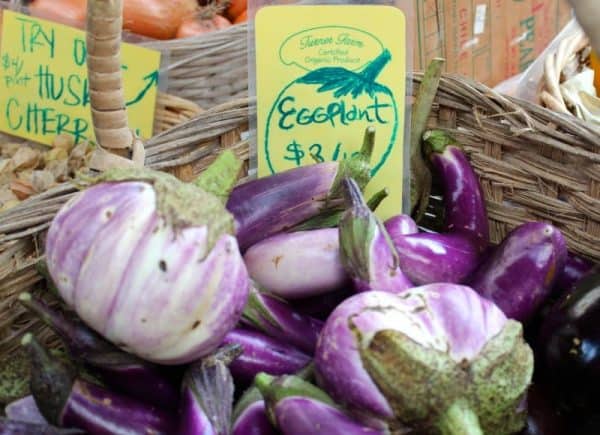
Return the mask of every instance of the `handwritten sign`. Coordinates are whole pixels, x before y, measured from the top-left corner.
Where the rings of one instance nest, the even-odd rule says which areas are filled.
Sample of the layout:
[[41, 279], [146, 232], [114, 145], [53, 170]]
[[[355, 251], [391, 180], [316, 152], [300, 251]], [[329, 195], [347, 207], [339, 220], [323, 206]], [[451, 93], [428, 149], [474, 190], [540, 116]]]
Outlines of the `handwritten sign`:
[[406, 71], [406, 19], [402, 10], [394, 7], [375, 5], [288, 5], [262, 7], [256, 15], [256, 27], [257, 158], [258, 176], [264, 176], [316, 162], [339, 161], [355, 153], [360, 149], [366, 127], [374, 126], [376, 131], [376, 141], [372, 161], [372, 179], [365, 192], [367, 196], [388, 187], [389, 195], [378, 209], [379, 217], [386, 218], [402, 211], [404, 166], [404, 122]]
[[[23, 137], [49, 146], [56, 134], [65, 133], [73, 135], [77, 143], [87, 139], [94, 140], [87, 75], [85, 32], [73, 28], [5, 10], [3, 17], [0, 56], [0, 130], [15, 136]], [[160, 60], [160, 52], [128, 44], [122, 44], [121, 51], [123, 78], [129, 124], [143, 138], [149, 138], [152, 134]]]

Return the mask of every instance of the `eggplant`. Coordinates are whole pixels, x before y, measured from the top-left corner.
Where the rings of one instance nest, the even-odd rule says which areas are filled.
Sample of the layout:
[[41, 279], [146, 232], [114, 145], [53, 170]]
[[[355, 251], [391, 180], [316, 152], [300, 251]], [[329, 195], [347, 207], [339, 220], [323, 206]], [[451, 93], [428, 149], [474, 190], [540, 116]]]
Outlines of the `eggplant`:
[[387, 431], [371, 428], [354, 419], [341, 410], [324, 391], [296, 376], [283, 376], [276, 378], [263, 373], [256, 376], [256, 384], [265, 400], [270, 418], [277, 426], [284, 435], [299, 435], [312, 434], [335, 435], [350, 435], [377, 434], [384, 435]]
[[577, 283], [586, 276], [592, 273], [596, 267], [592, 262], [588, 260], [570, 253], [568, 253], [565, 265], [564, 266], [558, 275], [556, 280], [554, 293], [558, 295], [566, 293], [573, 290]]
[[239, 382], [251, 382], [258, 373], [263, 372], [274, 375], [294, 373], [310, 363], [311, 357], [300, 351], [296, 348], [284, 342], [279, 341], [257, 331], [237, 327], [225, 336], [223, 344], [240, 344], [244, 352], [230, 364], [229, 368], [235, 380]]
[[254, 385], [244, 393], [236, 405], [233, 412], [233, 420], [232, 435], [276, 435], [276, 430], [270, 422], [267, 416], [263, 397], [258, 389]]
[[468, 282], [470, 286], [485, 297], [494, 301], [508, 317], [523, 322], [531, 319], [550, 294], [558, 271], [563, 269], [567, 253], [565, 240], [560, 231], [550, 224], [539, 222], [530, 222], [521, 225], [509, 233], [501, 244], [475, 272]]
[[437, 130], [425, 132], [423, 136], [424, 146], [427, 151], [430, 160], [439, 178], [443, 192], [445, 216], [445, 232], [458, 230], [470, 232], [479, 243], [480, 250], [484, 250], [489, 244], [489, 227], [484, 195], [477, 175], [472, 168], [459, 143], [445, 132]]
[[42, 423], [34, 423], [25, 421], [13, 420], [0, 417], [0, 435], [68, 435], [85, 434], [85, 432], [79, 429], [62, 428]]
[[374, 290], [388, 291], [394, 293], [400, 293], [414, 286], [400, 268], [397, 251], [384, 225], [367, 206], [356, 182], [350, 178], [344, 178], [344, 192], [348, 208], [340, 220], [339, 233], [340, 257], [343, 265], [354, 284], [355, 290], [359, 292]]
[[242, 322], [248, 324], [258, 330], [276, 339], [288, 343], [302, 351], [313, 355], [319, 333], [323, 326], [323, 321], [304, 315], [294, 311], [290, 304], [276, 297], [260, 291], [256, 287], [251, 287], [248, 301], [242, 316]]
[[313, 296], [329, 292], [343, 287], [348, 284], [349, 280], [340, 259], [338, 228], [326, 228], [316, 230], [279, 234], [263, 240], [249, 248], [244, 255], [244, 260], [251, 278], [271, 293], [287, 299], [299, 298]]
[[236, 236], [241, 251], [245, 252], [249, 247], [262, 240], [292, 228], [323, 213], [331, 213], [332, 210], [341, 209], [342, 203], [340, 184], [344, 177], [351, 176], [357, 179], [362, 188], [370, 179], [370, 161], [374, 145], [374, 129], [370, 128], [366, 130], [363, 146], [359, 153], [339, 162], [326, 162], [295, 168], [266, 177], [256, 179], [240, 185], [233, 189], [226, 205], [227, 209], [234, 215], [236, 222]]
[[534, 383], [528, 388], [527, 399], [527, 420], [525, 429], [519, 435], [565, 435], [569, 433], [567, 430], [567, 418], [554, 405], [551, 399], [551, 394], [545, 386]]
[[407, 277], [416, 285], [422, 285], [441, 282], [459, 284], [464, 282], [478, 266], [480, 257], [479, 248], [479, 242], [467, 232], [454, 231], [446, 234], [425, 233], [391, 236], [398, 253], [400, 267]]
[[177, 375], [175, 370], [171, 370], [149, 362], [128, 353], [122, 351], [106, 340], [86, 325], [72, 312], [59, 311], [50, 307], [28, 293], [22, 293], [19, 297], [19, 302], [41, 319], [59, 335], [72, 357], [93, 367], [95, 372], [105, 384], [134, 398], [161, 407], [175, 409], [178, 405], [179, 395]]
[[326, 319], [336, 306], [352, 294], [352, 288], [346, 288], [331, 292], [321, 295], [298, 299], [294, 299], [291, 303], [292, 307], [301, 314], [320, 320]]
[[200, 361], [191, 365], [186, 372], [183, 381], [183, 394], [179, 435], [229, 435], [231, 431], [231, 418], [234, 390], [233, 379], [228, 369], [228, 365], [241, 354], [242, 350], [239, 345], [231, 345], [218, 349], [213, 355], [204, 358]]
[[31, 334], [27, 332], [22, 339], [22, 345], [29, 349], [32, 364], [31, 387], [32, 394], [41, 413], [50, 424], [62, 427], [83, 429], [87, 433], [112, 435], [138, 433], [173, 434], [175, 427], [174, 416], [163, 410], [151, 405], [137, 401], [121, 394], [116, 393], [77, 377], [72, 367], [63, 361], [50, 356]]
[[385, 228], [392, 240], [395, 240], [395, 238], [410, 234], [415, 234], [419, 232], [418, 226], [414, 220], [408, 215], [403, 214], [399, 214], [388, 219], [384, 223]]
[[556, 395], [560, 400], [561, 405], [567, 410], [600, 412], [597, 397], [600, 386], [600, 272], [585, 278], [578, 283], [573, 291], [567, 294], [552, 307], [544, 321], [540, 334], [541, 352], [544, 371], [550, 379]]
[[7, 405], [5, 408], [5, 414], [8, 419], [38, 424], [47, 424], [47, 422], [38, 409], [35, 401], [34, 396], [28, 395]]

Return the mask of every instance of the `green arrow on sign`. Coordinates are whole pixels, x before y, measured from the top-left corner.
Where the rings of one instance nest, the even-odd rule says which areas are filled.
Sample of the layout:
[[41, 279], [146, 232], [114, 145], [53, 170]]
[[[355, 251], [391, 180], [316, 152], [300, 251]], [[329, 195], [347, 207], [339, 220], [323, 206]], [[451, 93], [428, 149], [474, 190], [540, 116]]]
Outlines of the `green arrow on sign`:
[[129, 106], [137, 103], [143, 99], [146, 94], [153, 86], [157, 86], [158, 82], [159, 75], [159, 71], [155, 70], [149, 74], [144, 77], [146, 83], [145, 87], [141, 90], [135, 98], [125, 104]]

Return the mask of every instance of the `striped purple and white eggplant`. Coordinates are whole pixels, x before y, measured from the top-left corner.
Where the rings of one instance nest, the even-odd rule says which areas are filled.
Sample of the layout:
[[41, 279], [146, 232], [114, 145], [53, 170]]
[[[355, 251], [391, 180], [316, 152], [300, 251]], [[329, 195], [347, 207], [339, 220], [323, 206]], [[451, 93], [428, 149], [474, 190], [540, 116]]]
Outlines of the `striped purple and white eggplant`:
[[314, 361], [317, 383], [339, 403], [361, 419], [381, 419], [393, 430], [403, 427], [418, 427], [422, 433], [434, 433], [471, 435], [489, 433], [502, 435], [516, 433], [524, 425], [526, 416], [521, 406], [533, 374], [533, 353], [523, 338], [523, 329], [520, 323], [506, 318], [500, 309], [468, 287], [454, 284], [432, 284], [413, 288], [399, 295], [380, 291], [362, 292], [341, 303], [327, 320], [319, 339]]
[[50, 424], [61, 427], [76, 428], [95, 435], [105, 435], [140, 433], [172, 434], [176, 426], [174, 416], [157, 407], [142, 403], [121, 394], [116, 393], [77, 377], [72, 367], [62, 360], [51, 357], [29, 332], [22, 338], [22, 344], [28, 348], [31, 356], [32, 373], [31, 378], [31, 392], [41, 413]]
[[237, 327], [225, 336], [222, 344], [240, 344], [243, 350], [242, 354], [231, 363], [229, 368], [236, 382], [250, 383], [258, 373], [263, 372], [274, 375], [294, 373], [308, 365], [311, 361], [311, 357], [290, 344], [277, 340], [262, 333], [248, 328]]
[[399, 214], [391, 217], [384, 222], [384, 226], [393, 241], [398, 237], [410, 234], [415, 234], [419, 232], [419, 229], [416, 223], [411, 216], [403, 214]]
[[9, 420], [27, 422], [37, 424], [47, 424], [46, 419], [42, 416], [32, 395], [29, 395], [7, 404], [4, 410], [5, 415]]
[[370, 179], [370, 161], [374, 145], [375, 128], [369, 128], [365, 133], [363, 145], [359, 153], [339, 162], [326, 162], [303, 166], [250, 181], [238, 186], [232, 191], [227, 204], [227, 208], [236, 218], [236, 236], [242, 252], [259, 241], [298, 226], [298, 225], [323, 213], [329, 214], [343, 205], [340, 187], [341, 180], [346, 176], [354, 177], [363, 188]]
[[275, 424], [284, 435], [301, 435], [312, 434], [335, 435], [351, 435], [374, 434], [383, 435], [389, 433], [387, 430], [375, 429], [364, 425], [347, 414], [322, 390], [299, 377], [291, 375], [275, 377], [262, 373], [257, 375], [255, 382], [264, 398], [271, 421]]
[[309, 355], [313, 355], [320, 330], [323, 325], [323, 321], [299, 313], [293, 309], [291, 305], [284, 300], [259, 290], [253, 286], [250, 291], [248, 301], [242, 316], [242, 322], [278, 340], [288, 343]]
[[560, 231], [550, 224], [541, 222], [530, 222], [521, 225], [511, 231], [485, 262], [480, 265], [468, 282], [470, 286], [483, 296], [495, 302], [507, 317], [524, 322], [530, 319], [551, 293], [557, 274], [563, 269], [567, 255], [566, 241]]
[[192, 184], [183, 183], [169, 174], [143, 169], [109, 170], [91, 181], [92, 185], [79, 193], [61, 208], [51, 223], [46, 240], [46, 258], [49, 272], [66, 304], [75, 310], [84, 322], [120, 348], [150, 361], [165, 364], [179, 364], [192, 361], [212, 352], [238, 321], [247, 299], [249, 279], [234, 233], [234, 220], [219, 198]]
[[423, 136], [424, 146], [428, 153], [431, 162], [442, 186], [445, 212], [445, 225], [446, 231], [470, 231], [480, 244], [480, 249], [484, 250], [489, 244], [489, 227], [485, 200], [478, 176], [474, 171], [458, 142], [444, 131], [434, 130], [425, 132]]
[[237, 403], [233, 411], [233, 418], [232, 435], [276, 435], [277, 431], [270, 421], [266, 413], [265, 402], [259, 390], [254, 385], [246, 390]]
[[339, 237], [337, 228], [322, 229], [279, 234], [263, 240], [249, 248], [244, 255], [244, 260], [251, 278], [271, 293], [287, 299], [306, 297], [323, 294], [343, 287], [348, 284], [349, 279], [340, 260], [339, 245]]
[[415, 285], [423, 285], [433, 283], [463, 283], [473, 272], [478, 266], [481, 255], [479, 251], [480, 245], [476, 239], [466, 232], [453, 231], [446, 234], [430, 233], [425, 233], [391, 236], [398, 254], [400, 268]]
[[161, 367], [128, 353], [122, 351], [84, 324], [75, 314], [50, 307], [29, 293], [22, 293], [18, 298], [21, 304], [33, 313], [61, 337], [71, 357], [93, 367], [94, 371], [106, 385], [139, 400], [165, 408], [174, 408], [178, 407], [180, 377], [166, 367]]
[[571, 253], [568, 253], [564, 266], [557, 276], [553, 292], [558, 296], [564, 294], [573, 290], [578, 282], [587, 276], [591, 274], [596, 270], [600, 270], [600, 266], [596, 265], [590, 261], [586, 259]]
[[344, 183], [344, 192], [348, 208], [343, 214], [339, 224], [339, 233], [340, 255], [341, 261], [347, 273], [351, 278], [357, 291], [366, 291], [374, 289], [398, 293], [414, 286], [400, 268], [398, 254], [388, 233], [383, 224], [367, 206], [356, 182], [350, 178], [345, 178]]
[[179, 429], [179, 435], [229, 435], [231, 431], [231, 418], [233, 402], [234, 388], [233, 378], [227, 366], [242, 353], [240, 345], [229, 345], [219, 349], [213, 354], [189, 366], [184, 376], [183, 382], [182, 403], [180, 411], [181, 415]]
[[35, 423], [24, 421], [14, 420], [0, 417], [0, 434], [5, 435], [79, 435], [79, 434], [83, 435], [86, 433], [80, 429], [62, 428], [42, 423]]

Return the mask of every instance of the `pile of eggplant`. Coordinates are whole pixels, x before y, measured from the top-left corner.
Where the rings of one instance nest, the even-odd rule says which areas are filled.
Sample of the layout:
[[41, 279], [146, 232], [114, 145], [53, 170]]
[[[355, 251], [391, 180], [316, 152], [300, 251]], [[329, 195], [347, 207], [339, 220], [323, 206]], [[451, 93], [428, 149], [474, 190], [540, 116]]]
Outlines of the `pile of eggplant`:
[[569, 253], [561, 231], [546, 222], [531, 222], [518, 226], [497, 246], [490, 245], [487, 214], [481, 186], [458, 142], [439, 130], [423, 135], [427, 158], [443, 187], [445, 228], [440, 233], [421, 230], [410, 216], [400, 214], [382, 222], [373, 212], [386, 195], [385, 190], [366, 200], [362, 192], [369, 181], [374, 132], [368, 129], [361, 151], [342, 161], [317, 163], [235, 186], [241, 163], [230, 153], [223, 153], [194, 183], [185, 184], [167, 174], [143, 170], [114, 170], [80, 182], [86, 187], [60, 210], [49, 228], [44, 249], [48, 284], [62, 305], [48, 304], [45, 296], [21, 293], [19, 302], [48, 325], [62, 340], [62, 349], [47, 349], [29, 332], [21, 341], [31, 360], [30, 394], [8, 405], [0, 424], [0, 433], [179, 434], [258, 435], [355, 434], [600, 434], [599, 404], [594, 399], [600, 385], [600, 275], [592, 263]]

